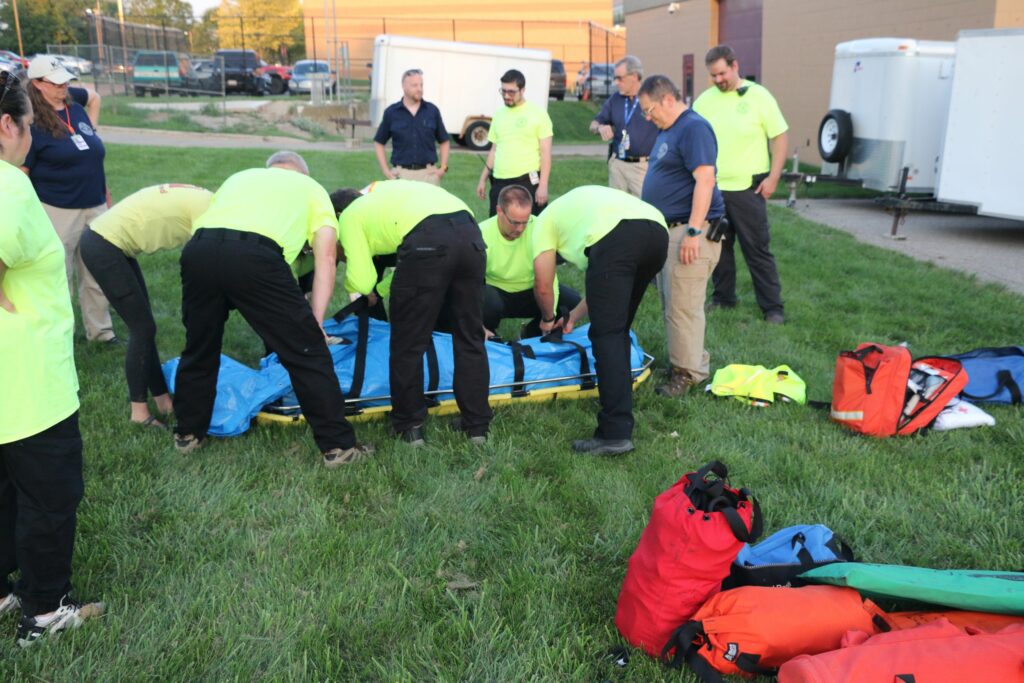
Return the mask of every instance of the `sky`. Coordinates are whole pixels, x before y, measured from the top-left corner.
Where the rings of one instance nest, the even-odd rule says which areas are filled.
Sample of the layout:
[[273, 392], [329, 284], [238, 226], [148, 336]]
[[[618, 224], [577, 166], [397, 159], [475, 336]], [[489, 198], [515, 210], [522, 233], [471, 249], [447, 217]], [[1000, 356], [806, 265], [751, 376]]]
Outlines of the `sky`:
[[189, 0], [193, 8], [193, 15], [200, 18], [208, 9], [219, 6], [219, 0]]

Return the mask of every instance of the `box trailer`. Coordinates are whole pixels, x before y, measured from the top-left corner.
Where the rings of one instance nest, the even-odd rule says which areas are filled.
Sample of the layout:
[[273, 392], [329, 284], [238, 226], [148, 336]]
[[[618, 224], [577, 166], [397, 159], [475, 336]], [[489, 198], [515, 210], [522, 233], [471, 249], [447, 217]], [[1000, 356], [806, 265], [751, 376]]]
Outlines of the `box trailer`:
[[829, 109], [819, 128], [819, 151], [824, 161], [821, 173], [861, 181], [865, 187], [881, 191], [900, 190], [903, 169], [908, 168], [905, 190], [909, 192], [934, 192], [953, 81], [955, 46], [953, 42], [923, 41], [901, 38], [874, 38], [841, 43], [836, 46]]
[[1015, 81], [1024, 65], [1024, 30], [1020, 29], [961, 30], [956, 41], [956, 63], [947, 124], [944, 131], [936, 196], [939, 201], [973, 206], [982, 215], [1024, 220], [1024, 196], [1017, 166], [1024, 160], [1024, 136], [1020, 131], [1024, 104], [1024, 92]]
[[476, 150], [488, 149], [487, 134], [493, 112], [504, 105], [499, 92], [501, 75], [511, 68], [521, 71], [526, 79], [525, 98], [546, 110], [548, 101], [551, 66], [550, 51], [379, 34], [375, 39], [371, 83], [370, 118], [374, 128], [379, 125], [386, 107], [402, 98], [401, 78], [404, 72], [410, 69], [423, 70], [424, 99], [433, 103], [439, 108], [447, 130], [458, 142]]

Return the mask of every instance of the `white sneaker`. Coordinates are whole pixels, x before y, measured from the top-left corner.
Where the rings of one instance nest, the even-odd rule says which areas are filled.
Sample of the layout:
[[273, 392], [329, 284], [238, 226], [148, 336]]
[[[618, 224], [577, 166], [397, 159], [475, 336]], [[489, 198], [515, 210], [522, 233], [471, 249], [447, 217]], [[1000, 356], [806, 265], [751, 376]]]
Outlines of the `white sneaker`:
[[80, 604], [65, 594], [58, 609], [50, 613], [33, 617], [23, 616], [17, 627], [16, 642], [22, 648], [28, 647], [46, 633], [56, 633], [60, 631], [79, 628], [88, 618], [101, 616], [105, 609], [103, 603], [94, 603]]
[[12, 592], [0, 599], [0, 616], [18, 610], [21, 604], [19, 598]]

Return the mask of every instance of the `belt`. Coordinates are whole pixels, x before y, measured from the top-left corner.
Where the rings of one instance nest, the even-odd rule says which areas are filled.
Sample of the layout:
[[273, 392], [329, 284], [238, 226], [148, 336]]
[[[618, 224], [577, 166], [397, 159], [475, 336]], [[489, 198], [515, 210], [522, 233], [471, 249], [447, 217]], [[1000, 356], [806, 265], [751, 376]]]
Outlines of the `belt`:
[[619, 160], [628, 163], [635, 163], [647, 161], [650, 158], [647, 156], [642, 156], [640, 157], [629, 157], [619, 158]]
[[256, 233], [223, 228], [201, 228], [195, 231], [194, 239], [223, 242], [228, 241], [245, 241], [258, 243], [273, 250], [279, 255], [283, 255], [283, 249], [278, 243], [271, 239], [262, 235]]
[[434, 164], [400, 164], [399, 167], [406, 170], [423, 170]]

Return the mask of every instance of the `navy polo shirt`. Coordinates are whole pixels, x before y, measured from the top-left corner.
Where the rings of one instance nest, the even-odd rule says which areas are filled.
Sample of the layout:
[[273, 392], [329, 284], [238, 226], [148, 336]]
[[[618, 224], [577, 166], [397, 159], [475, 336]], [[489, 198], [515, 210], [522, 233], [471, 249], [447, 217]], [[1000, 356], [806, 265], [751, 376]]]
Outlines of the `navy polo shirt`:
[[63, 111], [56, 112], [58, 117], [66, 126], [69, 118], [74, 134], [80, 135], [89, 149], [79, 150], [66, 127], [64, 136], [54, 137], [36, 125], [32, 126], [32, 144], [23, 165], [29, 169], [29, 177], [41, 202], [56, 207], [70, 209], [92, 208], [106, 202], [106, 184], [103, 163], [105, 155], [105, 148], [82, 105], [87, 101], [88, 93], [84, 89], [72, 88], [70, 92], [73, 102]]
[[644, 117], [638, 103], [638, 98], [627, 98], [616, 92], [607, 99], [594, 120], [603, 125], [611, 125], [615, 135], [611, 143], [612, 154], [617, 156], [624, 129], [629, 133], [630, 149], [625, 153], [627, 157], [649, 157], [659, 131], [656, 126]]
[[439, 109], [430, 102], [422, 101], [415, 115], [410, 112], [401, 100], [387, 107], [373, 141], [383, 145], [392, 138], [392, 149], [391, 162], [393, 166], [402, 166], [435, 164], [437, 160], [435, 143], [442, 143], [449, 140]]
[[[669, 128], [660, 132], [655, 140], [642, 190], [642, 199], [659, 209], [670, 224], [684, 221], [690, 217], [695, 181], [692, 173], [697, 167], [705, 165], [715, 166], [717, 155], [717, 142], [711, 125], [702, 117], [688, 108]], [[706, 219], [713, 220], [725, 215], [725, 207], [723, 198], [716, 184]]]

